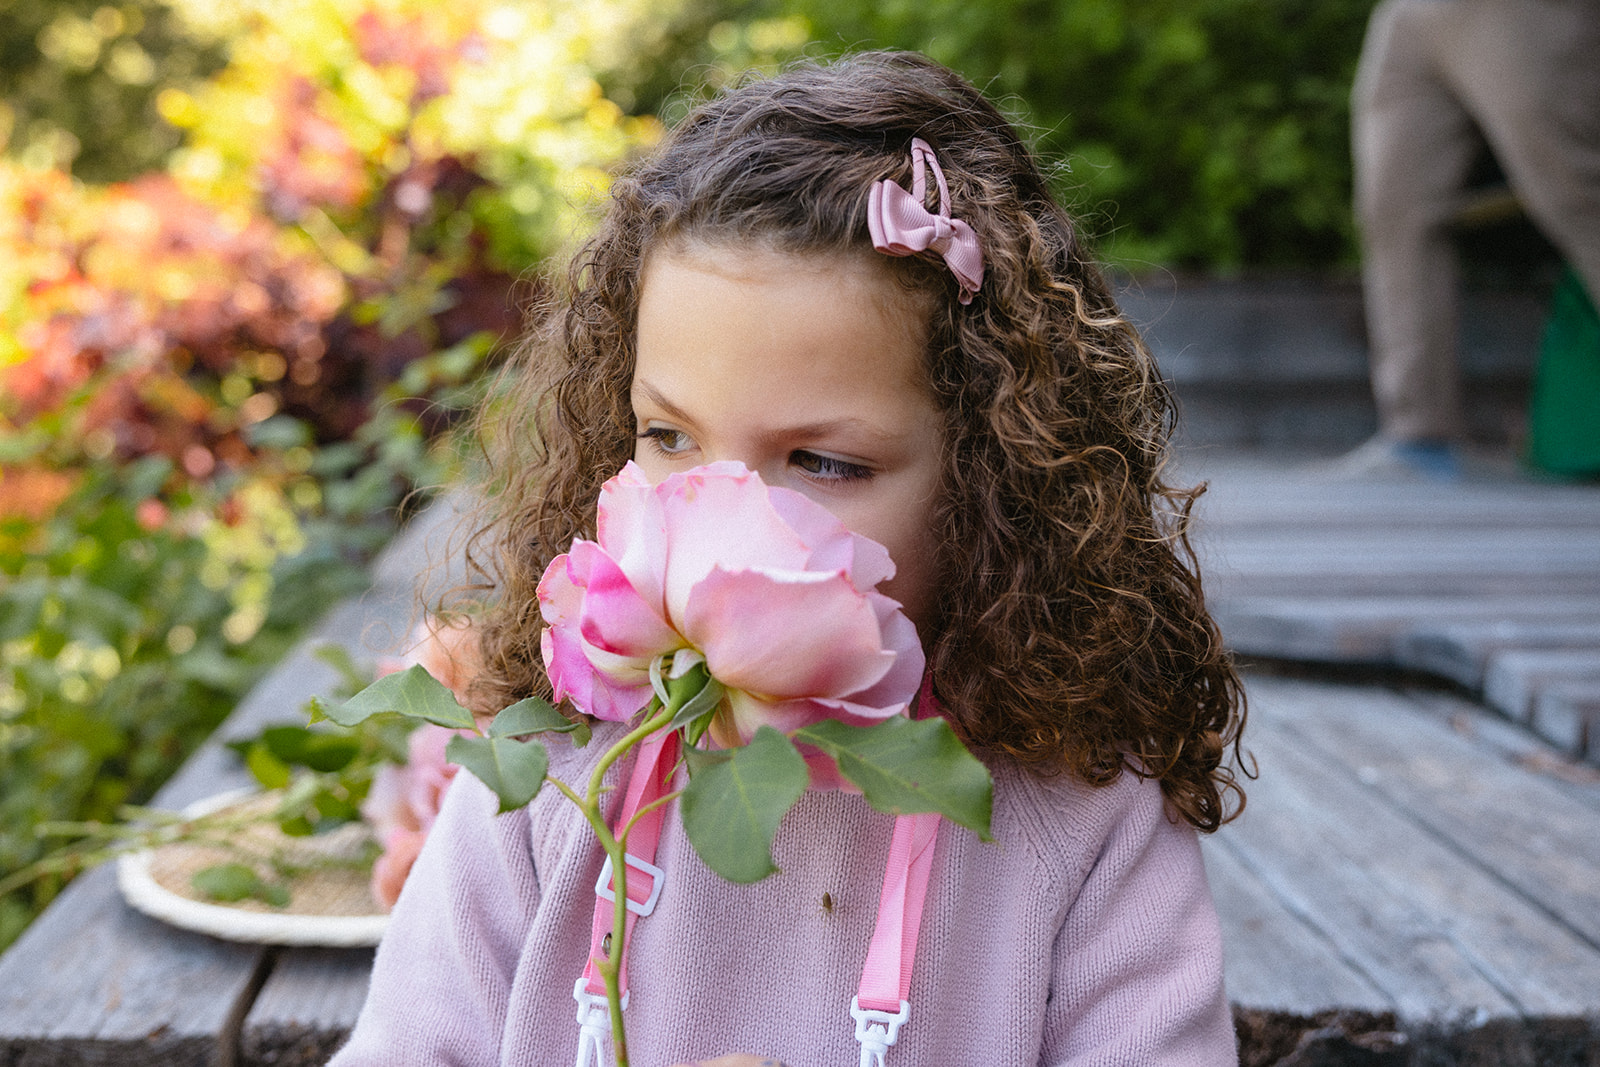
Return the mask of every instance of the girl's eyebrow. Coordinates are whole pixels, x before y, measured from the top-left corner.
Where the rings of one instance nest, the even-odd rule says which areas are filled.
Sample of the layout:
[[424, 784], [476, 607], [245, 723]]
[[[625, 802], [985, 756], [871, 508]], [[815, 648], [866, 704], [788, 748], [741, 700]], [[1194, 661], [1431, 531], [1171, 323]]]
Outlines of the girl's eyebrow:
[[[870, 440], [874, 443], [894, 443], [898, 437], [866, 419], [854, 416], [841, 417], [774, 428], [764, 435], [772, 438], [818, 436], [839, 432], [850, 433]], [[696, 420], [675, 404], [648, 381], [635, 377], [633, 388], [674, 420], [690, 424]]]
[[690, 417], [656, 388], [644, 379], [635, 377], [633, 384], [633, 392], [644, 393], [644, 398], [663, 410], [666, 414], [679, 421], [691, 422]]

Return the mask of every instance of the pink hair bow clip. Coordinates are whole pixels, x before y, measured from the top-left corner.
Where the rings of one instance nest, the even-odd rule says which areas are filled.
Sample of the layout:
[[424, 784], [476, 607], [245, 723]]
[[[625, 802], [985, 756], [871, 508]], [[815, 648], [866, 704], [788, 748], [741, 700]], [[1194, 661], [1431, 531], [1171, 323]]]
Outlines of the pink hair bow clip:
[[[983, 255], [978, 237], [966, 222], [951, 217], [947, 182], [931, 147], [920, 138], [912, 138], [911, 145], [913, 165], [913, 189], [909, 192], [891, 180], [876, 181], [869, 192], [868, 226], [876, 251], [895, 256], [908, 256], [927, 250], [940, 253], [961, 287], [960, 302], [968, 305], [981, 284], [984, 271]], [[939, 210], [937, 215], [926, 208], [925, 164], [933, 173], [939, 192]]]

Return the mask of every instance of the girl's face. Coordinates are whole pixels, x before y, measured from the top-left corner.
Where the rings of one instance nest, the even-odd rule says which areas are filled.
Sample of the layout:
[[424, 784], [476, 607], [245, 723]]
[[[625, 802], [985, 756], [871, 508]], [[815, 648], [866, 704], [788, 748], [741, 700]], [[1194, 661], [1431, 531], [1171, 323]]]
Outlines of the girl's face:
[[638, 316], [637, 361], [630, 394], [639, 437], [633, 457], [654, 482], [682, 469], [717, 461], [737, 459], [771, 485], [792, 488], [824, 505], [851, 530], [886, 545], [898, 571], [881, 591], [901, 602], [913, 623], [927, 622], [934, 595], [934, 537], [928, 525], [940, 479], [942, 432], [922, 366], [926, 328], [915, 313], [915, 300], [895, 284], [887, 268], [868, 256], [800, 255], [722, 245], [690, 244], [658, 249], [646, 260]]

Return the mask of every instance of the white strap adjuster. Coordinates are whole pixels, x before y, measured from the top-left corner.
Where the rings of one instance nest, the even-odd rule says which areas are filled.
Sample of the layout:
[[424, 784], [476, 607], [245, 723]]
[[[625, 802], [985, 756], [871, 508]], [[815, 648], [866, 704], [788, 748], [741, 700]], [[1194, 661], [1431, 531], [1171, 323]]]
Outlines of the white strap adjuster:
[[[653, 880], [651, 892], [644, 901], [635, 901], [630, 897], [626, 903], [626, 908], [642, 917], [652, 913], [661, 893], [664, 881], [663, 869], [631, 854], [624, 854], [628, 866], [643, 873], [651, 875]], [[596, 896], [615, 903], [615, 892], [612, 887], [613, 867], [609, 854], [605, 860], [595, 887]]]
[[[612, 1031], [608, 1000], [604, 994], [592, 994], [587, 991], [587, 979], [580, 977], [575, 984], [573, 994], [578, 1006], [576, 1016], [580, 1029], [580, 1038], [575, 1067], [610, 1067], [611, 1060], [609, 1046]], [[629, 994], [625, 992], [622, 998], [623, 1009], [627, 1006]]]
[[852, 997], [850, 1012], [855, 1021], [855, 1039], [861, 1044], [860, 1067], [884, 1067], [886, 1050], [896, 1043], [900, 1028], [909, 1019], [909, 1003], [902, 999], [898, 1013], [860, 1008], [859, 997]]

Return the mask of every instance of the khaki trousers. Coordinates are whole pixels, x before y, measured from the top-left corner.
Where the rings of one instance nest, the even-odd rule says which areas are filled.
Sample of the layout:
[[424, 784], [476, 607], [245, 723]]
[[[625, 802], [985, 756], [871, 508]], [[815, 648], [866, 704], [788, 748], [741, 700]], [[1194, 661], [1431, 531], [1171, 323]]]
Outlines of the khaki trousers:
[[1383, 0], [1371, 17], [1352, 95], [1356, 212], [1364, 243], [1363, 281], [1371, 349], [1371, 372], [1382, 434], [1399, 439], [1452, 439], [1462, 433], [1460, 373], [1457, 360], [1458, 268], [1447, 226], [1459, 207], [1467, 173], [1485, 138], [1527, 213], [1585, 282], [1591, 296], [1600, 299], [1600, 0]]

